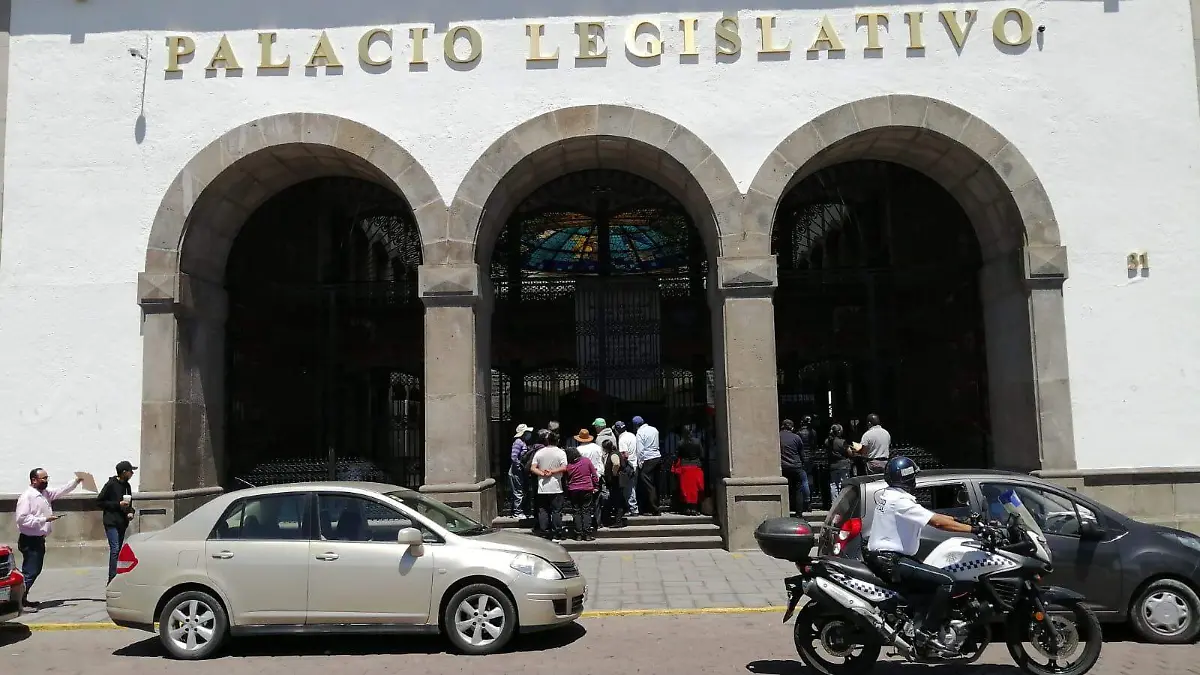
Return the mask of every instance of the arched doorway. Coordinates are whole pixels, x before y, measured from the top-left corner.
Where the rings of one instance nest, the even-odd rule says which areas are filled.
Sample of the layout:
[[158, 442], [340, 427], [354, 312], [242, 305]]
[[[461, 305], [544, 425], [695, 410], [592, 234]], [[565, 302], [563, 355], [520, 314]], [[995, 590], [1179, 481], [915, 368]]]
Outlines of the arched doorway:
[[[979, 290], [980, 248], [967, 215], [950, 194], [924, 174], [893, 162], [855, 160], [820, 169], [797, 183], [782, 198], [771, 243], [780, 267], [775, 319], [781, 419], [812, 416], [821, 438], [833, 421], [844, 425], [852, 437], [863, 433], [867, 413], [880, 414], [893, 439], [892, 450], [914, 457], [923, 468], [989, 466], [989, 430], [983, 314]], [[827, 459], [817, 451], [815, 503], [827, 506]]]
[[417, 294], [417, 269], [421, 261], [421, 236], [406, 200], [392, 191], [364, 179], [332, 177], [309, 180], [281, 191], [256, 210], [237, 235], [229, 254], [225, 279], [229, 310], [226, 324], [227, 448], [226, 487], [312, 480], [370, 480], [419, 487], [423, 481], [423, 434], [421, 380], [423, 369], [423, 306]]
[[[709, 263], [701, 236], [686, 208], [671, 193], [651, 180], [620, 169], [590, 169], [565, 173], [538, 186], [513, 208], [492, 249], [489, 272], [494, 305], [491, 328], [491, 394], [490, 441], [493, 475], [499, 478], [507, 473], [512, 433], [518, 423], [543, 428], [550, 419], [560, 421], [568, 437], [600, 416], [611, 422], [640, 415], [660, 429], [663, 455], [669, 460], [686, 432], [714, 439], [711, 324], [706, 291]], [[663, 478], [661, 502], [670, 503], [670, 481]]]
[[[243, 485], [234, 479], [253, 472], [255, 459], [288, 457], [314, 458], [313, 440], [298, 431], [313, 414], [311, 390], [289, 390], [287, 379], [272, 379], [287, 354], [307, 355], [290, 363], [291, 372], [320, 369], [321, 361], [308, 358], [317, 344], [314, 316], [339, 317], [357, 337], [403, 306], [407, 323], [421, 324], [404, 288], [419, 254], [413, 236], [424, 246], [445, 229], [446, 207], [421, 164], [392, 140], [363, 124], [328, 115], [289, 113], [255, 120], [234, 128], [205, 147], [179, 171], [162, 198], [149, 235], [145, 269], [137, 281], [143, 320], [142, 489], [165, 494], [155, 527], [164, 526], [219, 489]], [[375, 379], [370, 411], [386, 408], [401, 426], [398, 443], [411, 448], [413, 428], [420, 429], [421, 370], [400, 366]], [[339, 285], [359, 303], [352, 317], [323, 310], [313, 286]], [[404, 363], [423, 358], [419, 330], [408, 343]], [[388, 469], [393, 480], [415, 482], [418, 462], [409, 462], [407, 470]], [[349, 466], [339, 474], [335, 465], [334, 476], [371, 477], [366, 467]], [[332, 264], [335, 240], [358, 250]], [[230, 415], [244, 415], [240, 432], [229, 430]], [[270, 419], [270, 431], [248, 428], [254, 420]], [[319, 242], [328, 255], [320, 266], [315, 251]], [[297, 427], [291, 429], [277, 421], [286, 414]], [[323, 461], [329, 462], [329, 445], [322, 438]], [[238, 456], [234, 458], [227, 443], [232, 437]], [[328, 462], [316, 472], [329, 477]], [[277, 478], [290, 481], [303, 476], [291, 474]], [[361, 430], [360, 421], [346, 424]]]

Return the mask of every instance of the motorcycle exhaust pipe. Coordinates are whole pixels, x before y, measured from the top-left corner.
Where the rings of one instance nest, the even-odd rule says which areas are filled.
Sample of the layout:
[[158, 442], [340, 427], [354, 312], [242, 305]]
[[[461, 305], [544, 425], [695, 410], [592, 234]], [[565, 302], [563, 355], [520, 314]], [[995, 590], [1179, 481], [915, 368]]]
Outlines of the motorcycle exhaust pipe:
[[892, 646], [905, 655], [910, 654], [913, 647], [895, 630], [890, 627], [876, 608], [863, 599], [826, 579], [817, 577], [806, 588], [806, 593], [812, 599], [822, 599], [845, 608], [872, 628], [883, 638], [885, 644]]

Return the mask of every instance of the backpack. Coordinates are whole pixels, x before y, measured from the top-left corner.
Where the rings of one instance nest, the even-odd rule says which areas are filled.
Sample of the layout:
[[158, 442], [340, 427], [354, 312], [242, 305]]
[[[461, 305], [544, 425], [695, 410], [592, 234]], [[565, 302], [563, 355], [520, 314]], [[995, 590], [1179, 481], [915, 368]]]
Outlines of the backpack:
[[521, 468], [522, 472], [527, 475], [530, 474], [532, 465], [533, 458], [537, 450], [542, 449], [540, 445], [527, 447], [527, 448], [520, 458]]

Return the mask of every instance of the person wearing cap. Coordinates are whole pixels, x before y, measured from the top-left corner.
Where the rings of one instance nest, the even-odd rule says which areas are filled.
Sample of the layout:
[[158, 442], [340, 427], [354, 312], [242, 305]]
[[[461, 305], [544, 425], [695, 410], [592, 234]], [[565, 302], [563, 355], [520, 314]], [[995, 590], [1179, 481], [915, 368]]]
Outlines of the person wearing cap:
[[128, 526], [134, 516], [132, 505], [132, 492], [130, 481], [137, 467], [126, 461], [121, 461], [115, 466], [116, 475], [110, 477], [97, 496], [97, 501], [102, 513], [103, 523], [109, 546], [108, 580], [111, 582], [116, 575], [117, 561], [126, 536]]
[[638, 470], [637, 443], [636, 435], [628, 429], [623, 421], [618, 421], [613, 426], [614, 431], [617, 435], [619, 453], [627, 460], [626, 465], [627, 469], [631, 474], [625, 485], [625, 494], [627, 506], [627, 515], [638, 516], [637, 488], [637, 476]]
[[[598, 492], [593, 497], [593, 503], [595, 507], [592, 511], [593, 521], [591, 525], [591, 530], [596, 531], [601, 527], [603, 512], [601, 505], [605, 504], [608, 496], [607, 487], [601, 479], [605, 455], [602, 445], [604, 440], [611, 441], [615, 446], [615, 437], [603, 418], [596, 418], [593, 422], [593, 427], [597, 433], [594, 437], [589, 434], [586, 429], [581, 429], [579, 435], [574, 438], [579, 444], [577, 450], [584, 456], [588, 457], [596, 469]], [[588, 440], [582, 440], [586, 436]]]
[[643, 498], [639, 498], [639, 503], [648, 515], [660, 515], [660, 509], [658, 501], [658, 487], [662, 479], [661, 472], [661, 454], [659, 444], [659, 431], [638, 415], [631, 420], [636, 430], [639, 477]]
[[25, 597], [22, 604], [25, 611], [37, 612], [39, 604], [29, 600], [29, 592], [42, 570], [46, 551], [46, 539], [52, 531], [52, 523], [62, 517], [53, 513], [52, 502], [74, 490], [84, 481], [80, 474], [70, 483], [54, 488], [49, 488], [49, 477], [46, 471], [39, 467], [29, 472], [30, 486], [18, 498], [15, 509], [15, 517], [18, 533], [18, 550], [22, 555], [22, 573], [25, 578]]
[[510, 455], [509, 483], [511, 502], [511, 516], [518, 519], [525, 518], [523, 506], [525, 493], [526, 474], [523, 468], [523, 461], [526, 455], [530, 450], [530, 443], [533, 439], [534, 429], [523, 423], [518, 425], [515, 432]]

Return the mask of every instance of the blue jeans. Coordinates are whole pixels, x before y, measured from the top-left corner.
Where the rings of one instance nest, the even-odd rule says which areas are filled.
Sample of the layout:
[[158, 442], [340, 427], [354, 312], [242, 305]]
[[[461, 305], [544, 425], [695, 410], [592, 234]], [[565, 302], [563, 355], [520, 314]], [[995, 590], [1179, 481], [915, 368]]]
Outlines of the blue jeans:
[[790, 504], [793, 511], [798, 515], [808, 509], [810, 496], [810, 490], [807, 472], [801, 468], [788, 468], [783, 470], [783, 474], [788, 482]]
[[125, 530], [113, 527], [106, 527], [105, 532], [109, 547], [108, 581], [111, 582], [116, 575], [118, 557], [124, 541], [125, 535]]
[[525, 476], [521, 471], [520, 464], [515, 464], [510, 467], [508, 476], [512, 509], [512, 516], [523, 514], [523, 506], [525, 482]]
[[25, 601], [29, 603], [29, 592], [42, 570], [46, 551], [45, 537], [20, 534], [18, 538], [18, 550], [22, 555], [22, 574], [25, 579]]

